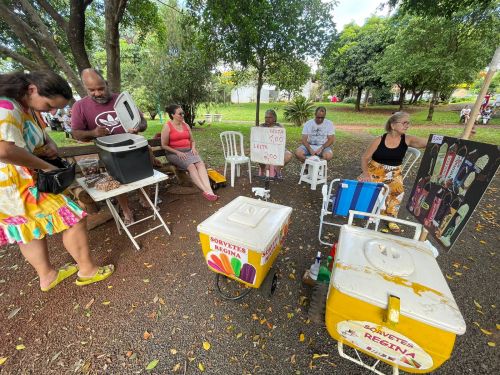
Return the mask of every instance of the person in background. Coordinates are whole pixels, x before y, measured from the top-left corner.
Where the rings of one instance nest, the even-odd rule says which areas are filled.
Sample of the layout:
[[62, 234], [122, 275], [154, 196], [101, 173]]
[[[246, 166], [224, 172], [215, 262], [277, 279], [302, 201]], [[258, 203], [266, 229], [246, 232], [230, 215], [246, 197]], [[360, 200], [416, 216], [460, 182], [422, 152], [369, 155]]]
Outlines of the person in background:
[[460, 115], [460, 122], [463, 123], [467, 123], [470, 117], [471, 109], [469, 105], [467, 105], [461, 110]]
[[316, 108], [315, 113], [315, 118], [308, 121], [304, 124], [302, 134], [302, 145], [296, 150], [295, 154], [299, 161], [303, 163], [307, 157], [316, 155], [325, 160], [330, 160], [333, 156], [333, 152], [331, 147], [335, 141], [335, 128], [332, 122], [326, 118], [326, 108], [321, 106]]
[[[114, 109], [114, 105], [119, 94], [111, 92], [106, 81], [100, 73], [93, 69], [89, 68], [82, 71], [81, 78], [88, 95], [75, 103], [72, 108], [71, 127], [72, 136], [77, 140], [87, 142], [99, 137], [115, 134], [121, 134], [126, 132], [121, 123]], [[126, 194], [117, 196], [117, 200], [123, 212], [125, 226], [134, 222], [134, 216], [128, 204], [128, 198]], [[141, 115], [141, 121], [138, 129], [132, 129], [127, 132], [136, 134], [147, 129], [147, 120]], [[144, 208], [148, 208], [149, 204], [141, 193], [139, 196], [140, 203]]]
[[[278, 127], [282, 128], [283, 126], [279, 123], [277, 123], [277, 113], [272, 109], [270, 109], [265, 112], [265, 122], [259, 125], [261, 127]], [[270, 177], [275, 177], [281, 180], [282, 176], [282, 167], [276, 166], [272, 166], [264, 164], [259, 164], [259, 175], [266, 176], [266, 170], [273, 170], [276, 172], [273, 174], [270, 173]], [[293, 155], [289, 150], [285, 150], [284, 159], [284, 166], [291, 160]]]
[[[359, 181], [366, 181], [381, 182], [388, 185], [389, 191], [385, 204], [385, 209], [380, 213], [390, 216], [397, 217], [404, 194], [404, 188], [401, 170], [401, 166], [407, 150], [409, 146], [417, 148], [424, 148], [427, 144], [427, 140], [422, 138], [406, 135], [410, 125], [410, 118], [408, 113], [404, 112], [395, 112], [387, 121], [385, 127], [385, 133], [381, 136], [376, 138], [369, 146], [362, 156], [361, 161], [362, 174], [358, 178]], [[388, 222], [388, 229], [394, 232], [400, 232], [399, 226], [393, 222]]]
[[[114, 265], [98, 267], [90, 255], [85, 219], [86, 213], [66, 195], [38, 192], [35, 181], [37, 169], [47, 171], [58, 168], [50, 163], [57, 155], [57, 146], [34, 119], [30, 111], [42, 112], [64, 107], [72, 97], [71, 89], [66, 81], [53, 72], [39, 72], [27, 73], [18, 72], [0, 75], [0, 174], [2, 178], [0, 189], [0, 246], [17, 243], [24, 257], [36, 271], [39, 277], [39, 284], [42, 291], [49, 291], [65, 279], [77, 273], [76, 285], [85, 285], [104, 280], [114, 272]], [[61, 232], [63, 245], [76, 262], [57, 269], [50, 263], [46, 236]]]
[[166, 107], [166, 112], [170, 119], [163, 127], [161, 134], [161, 141], [162, 147], [166, 152], [167, 160], [182, 170], [187, 170], [193, 182], [202, 192], [203, 197], [210, 201], [214, 201], [219, 198], [212, 190], [206, 168], [197, 151], [190, 127], [184, 121], [184, 112], [181, 106], [173, 104]]

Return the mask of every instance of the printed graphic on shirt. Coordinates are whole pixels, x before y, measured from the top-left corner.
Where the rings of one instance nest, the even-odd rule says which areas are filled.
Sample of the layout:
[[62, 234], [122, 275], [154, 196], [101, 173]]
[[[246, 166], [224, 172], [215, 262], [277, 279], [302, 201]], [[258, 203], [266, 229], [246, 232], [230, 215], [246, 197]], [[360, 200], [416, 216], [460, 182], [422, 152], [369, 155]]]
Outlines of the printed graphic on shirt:
[[101, 127], [105, 127], [108, 128], [109, 132], [113, 135], [117, 129], [122, 129], [122, 126], [120, 121], [115, 111], [107, 111], [101, 113], [96, 116], [95, 121], [96, 125]]

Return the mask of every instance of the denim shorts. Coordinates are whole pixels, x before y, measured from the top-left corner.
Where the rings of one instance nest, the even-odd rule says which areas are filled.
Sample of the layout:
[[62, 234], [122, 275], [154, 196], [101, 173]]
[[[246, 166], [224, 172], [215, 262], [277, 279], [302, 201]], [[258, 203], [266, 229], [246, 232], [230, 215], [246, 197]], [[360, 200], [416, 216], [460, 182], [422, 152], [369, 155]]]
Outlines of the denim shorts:
[[[300, 145], [299, 148], [299, 149], [303, 150], [306, 157], [311, 155], [308, 150], [304, 145]], [[333, 154], [333, 151], [331, 147], [328, 147], [324, 148], [319, 156], [322, 157], [324, 151], [329, 152]], [[310, 146], [315, 146], [313, 145], [312, 145]]]

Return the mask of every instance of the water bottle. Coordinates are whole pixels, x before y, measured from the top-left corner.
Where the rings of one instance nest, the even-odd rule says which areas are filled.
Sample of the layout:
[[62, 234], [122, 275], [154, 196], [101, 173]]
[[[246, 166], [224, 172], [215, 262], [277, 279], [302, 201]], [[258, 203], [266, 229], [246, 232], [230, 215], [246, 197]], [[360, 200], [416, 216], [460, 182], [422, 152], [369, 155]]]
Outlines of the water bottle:
[[314, 263], [311, 265], [310, 270], [310, 275], [311, 279], [316, 280], [317, 280], [317, 278], [319, 273], [321, 258], [321, 252], [318, 252]]

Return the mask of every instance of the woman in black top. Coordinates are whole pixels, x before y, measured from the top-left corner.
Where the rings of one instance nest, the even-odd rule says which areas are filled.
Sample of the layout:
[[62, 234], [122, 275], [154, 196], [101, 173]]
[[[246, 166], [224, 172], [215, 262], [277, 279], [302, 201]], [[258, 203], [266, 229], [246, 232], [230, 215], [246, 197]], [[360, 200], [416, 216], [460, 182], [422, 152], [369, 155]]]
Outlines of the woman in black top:
[[[390, 216], [397, 217], [404, 193], [404, 188], [401, 170], [401, 166], [408, 147], [423, 148], [428, 144], [426, 139], [408, 135], [405, 134], [410, 125], [410, 118], [408, 113], [404, 112], [395, 112], [387, 121], [385, 127], [386, 133], [381, 136], [376, 138], [370, 145], [361, 158], [361, 165], [363, 173], [358, 177], [359, 181], [383, 182], [389, 186], [389, 194], [385, 203], [386, 207], [382, 214]], [[395, 223], [391, 222], [388, 226], [391, 231], [395, 232], [399, 232], [401, 228]]]

